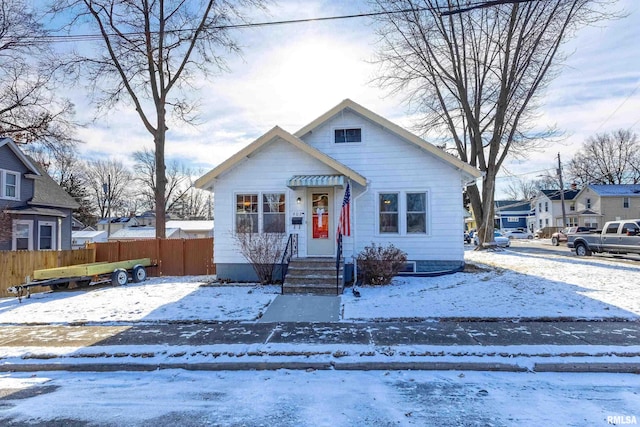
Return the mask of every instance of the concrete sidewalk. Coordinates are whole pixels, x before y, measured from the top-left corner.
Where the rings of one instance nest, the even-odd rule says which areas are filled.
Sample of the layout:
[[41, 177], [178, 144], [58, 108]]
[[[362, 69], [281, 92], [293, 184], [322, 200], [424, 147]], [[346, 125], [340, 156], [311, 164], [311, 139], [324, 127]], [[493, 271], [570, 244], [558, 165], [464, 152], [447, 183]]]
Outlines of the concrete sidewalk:
[[172, 368], [222, 370], [251, 369], [459, 369], [482, 370], [604, 372], [640, 372], [640, 322], [547, 321], [515, 322], [498, 321], [382, 322], [353, 323], [339, 322], [268, 322], [263, 320], [257, 323], [222, 322], [218, 323], [133, 323], [129, 324], [0, 326], [0, 371], [73, 370], [150, 370]]

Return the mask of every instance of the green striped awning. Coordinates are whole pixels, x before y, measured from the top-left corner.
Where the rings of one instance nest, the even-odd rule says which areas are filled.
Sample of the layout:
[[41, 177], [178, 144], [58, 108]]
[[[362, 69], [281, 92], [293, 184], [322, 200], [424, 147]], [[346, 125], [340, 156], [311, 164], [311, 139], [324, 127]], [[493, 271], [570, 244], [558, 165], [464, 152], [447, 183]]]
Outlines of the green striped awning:
[[345, 182], [345, 177], [342, 175], [298, 175], [289, 179], [287, 185], [292, 188], [301, 187], [344, 187]]

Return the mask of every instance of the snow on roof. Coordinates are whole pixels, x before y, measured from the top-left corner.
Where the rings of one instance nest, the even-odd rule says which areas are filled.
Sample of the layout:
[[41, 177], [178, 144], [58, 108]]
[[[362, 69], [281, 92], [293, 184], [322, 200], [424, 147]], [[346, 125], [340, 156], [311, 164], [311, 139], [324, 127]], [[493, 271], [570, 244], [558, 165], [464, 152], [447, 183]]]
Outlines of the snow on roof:
[[72, 237], [75, 238], [90, 238], [97, 237], [103, 234], [106, 238], [107, 231], [83, 230], [81, 231], [72, 231]]
[[[155, 227], [129, 227], [127, 228], [121, 229], [111, 234], [109, 239], [128, 238], [155, 238], [155, 234], [156, 232]], [[179, 229], [175, 228], [166, 228], [166, 237], [168, 238], [174, 234], [179, 233]]]
[[214, 225], [213, 220], [172, 220], [166, 222], [166, 228], [175, 228], [180, 229], [186, 231], [209, 231], [213, 230]]
[[640, 184], [620, 184], [614, 185], [610, 184], [608, 185], [589, 185], [590, 188], [601, 196], [636, 196], [640, 197]]

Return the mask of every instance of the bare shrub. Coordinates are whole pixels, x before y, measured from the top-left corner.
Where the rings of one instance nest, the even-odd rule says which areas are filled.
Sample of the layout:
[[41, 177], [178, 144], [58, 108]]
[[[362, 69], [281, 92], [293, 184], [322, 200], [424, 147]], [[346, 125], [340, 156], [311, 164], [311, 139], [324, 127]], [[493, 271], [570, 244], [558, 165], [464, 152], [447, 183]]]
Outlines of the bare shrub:
[[357, 259], [358, 270], [362, 273], [363, 283], [373, 285], [386, 285], [390, 284], [393, 277], [405, 266], [407, 259], [406, 253], [391, 244], [386, 247], [372, 243], [371, 246], [366, 246], [363, 251], [358, 254]]
[[281, 261], [285, 248], [285, 239], [286, 235], [283, 233], [266, 233], [236, 232], [234, 237], [244, 258], [250, 262], [259, 279], [261, 284], [272, 284], [276, 267]]

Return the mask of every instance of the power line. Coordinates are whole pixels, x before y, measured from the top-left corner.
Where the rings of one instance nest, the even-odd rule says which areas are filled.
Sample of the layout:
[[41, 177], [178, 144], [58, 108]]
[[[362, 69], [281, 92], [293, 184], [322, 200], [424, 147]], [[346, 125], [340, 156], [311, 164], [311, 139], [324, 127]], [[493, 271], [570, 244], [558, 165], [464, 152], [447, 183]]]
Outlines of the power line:
[[[363, 18], [414, 12], [432, 11], [437, 12], [443, 10], [449, 6], [437, 6], [432, 8], [422, 7], [388, 11], [360, 13], [345, 15], [338, 15], [323, 17], [248, 23], [222, 25], [207, 27], [211, 30], [218, 30], [241, 29], [285, 25], [339, 20]], [[75, 35], [67, 34], [62, 35], [57, 35], [35, 36], [24, 38], [20, 41], [25, 42], [25, 41], [59, 43], [93, 41], [99, 41], [103, 38], [102, 34], [79, 34]], [[488, 0], [475, 3], [471, 3], [463, 9], [448, 10], [440, 13], [441, 16], [504, 4], [536, 1], [540, 0]], [[113, 33], [108, 34], [109, 37], [114, 36], [128, 36], [143, 35], [145, 32], [129, 32], [117, 34]], [[165, 31], [169, 33], [191, 32], [195, 30], [193, 27], [187, 29]]]

